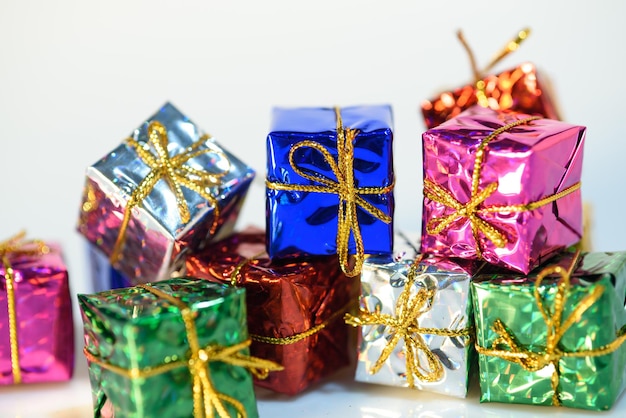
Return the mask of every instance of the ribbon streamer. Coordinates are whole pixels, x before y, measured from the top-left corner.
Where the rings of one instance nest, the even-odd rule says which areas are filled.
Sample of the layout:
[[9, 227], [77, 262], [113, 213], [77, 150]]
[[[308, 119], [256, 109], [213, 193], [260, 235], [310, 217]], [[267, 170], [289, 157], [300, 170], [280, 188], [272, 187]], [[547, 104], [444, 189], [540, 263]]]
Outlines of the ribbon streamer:
[[479, 232], [481, 233], [498, 248], [504, 248], [509, 241], [504, 233], [497, 229], [493, 224], [479, 216], [488, 213], [526, 212], [531, 211], [553, 202], [579, 189], [582, 184], [579, 182], [559, 192], [536, 201], [525, 204], [500, 206], [496, 205], [480, 207], [484, 201], [498, 189], [498, 182], [490, 183], [479, 191], [479, 186], [483, 164], [486, 152], [485, 147], [500, 134], [520, 125], [526, 124], [534, 120], [541, 119], [537, 117], [529, 117], [508, 124], [495, 130], [483, 140], [477, 147], [472, 176], [472, 192], [469, 200], [464, 205], [460, 202], [446, 189], [428, 178], [424, 178], [424, 196], [432, 201], [439, 203], [453, 210], [451, 214], [430, 219], [427, 223], [426, 229], [429, 234], [439, 234], [453, 223], [459, 219], [465, 218], [469, 220], [475, 242], [477, 257], [482, 258], [481, 242]]
[[[429, 311], [433, 307], [430, 303], [436, 294], [435, 289], [420, 288], [412, 298], [411, 293], [416, 279], [417, 269], [422, 256], [418, 256], [410, 268], [404, 288], [397, 301], [395, 309], [395, 316], [378, 312], [370, 312], [362, 308], [358, 316], [346, 314], [345, 319], [346, 323], [353, 326], [371, 326], [382, 325], [388, 328], [391, 335], [377, 360], [368, 372], [374, 374], [380, 370], [400, 340], [404, 340], [404, 350], [406, 358], [407, 380], [408, 386], [415, 389], [415, 377], [424, 382], [435, 382], [441, 380], [444, 374], [443, 366], [440, 360], [430, 349], [424, 340], [422, 335], [426, 334], [450, 337], [466, 337], [470, 335], [471, 328], [454, 329], [426, 328], [419, 326], [419, 317]], [[422, 366], [419, 354], [421, 351], [424, 355], [428, 364], [428, 369]], [[429, 370], [423, 374], [421, 370]]]
[[[569, 352], [560, 347], [560, 340], [570, 327], [581, 320], [582, 314], [599, 300], [605, 290], [604, 286], [598, 285], [578, 303], [567, 318], [563, 321], [563, 314], [571, 286], [570, 277], [580, 254], [578, 250], [568, 271], [559, 266], [550, 266], [542, 270], [537, 276], [534, 291], [535, 302], [544, 320], [547, 331], [545, 351], [533, 351], [519, 343], [517, 336], [498, 318], [494, 322], [492, 328], [498, 336], [493, 342], [490, 349], [476, 344], [476, 348], [479, 354], [498, 357], [517, 364], [527, 371], [532, 372], [539, 371], [550, 365], [554, 366], [551, 381], [553, 393], [552, 400], [553, 405], [557, 406], [561, 405], [558, 386], [560, 378], [559, 363], [562, 357], [597, 357], [609, 354], [617, 350], [626, 340], [626, 329], [617, 332], [616, 339], [610, 343], [594, 349]], [[543, 297], [539, 290], [544, 277], [555, 273], [560, 276], [558, 283], [552, 311], [545, 306]]]
[[[359, 275], [365, 258], [363, 241], [357, 217], [357, 205], [374, 217], [385, 223], [390, 223], [392, 218], [364, 199], [361, 195], [383, 194], [391, 192], [394, 187], [393, 183], [385, 187], [355, 187], [353, 164], [354, 158], [354, 146], [353, 142], [359, 131], [344, 127], [338, 106], [335, 110], [337, 125], [337, 159], [335, 160], [328, 149], [316, 142], [308, 140], [297, 143], [290, 149], [289, 160], [291, 168], [301, 177], [318, 184], [308, 185], [286, 184], [266, 180], [266, 187], [274, 190], [325, 193], [337, 194], [339, 198], [338, 213], [338, 226], [336, 242], [339, 260], [342, 270], [347, 276], [352, 277]], [[294, 158], [295, 151], [302, 148], [311, 148], [321, 153], [325, 161], [329, 165], [337, 180], [333, 180], [321, 175], [312, 175], [305, 172], [298, 166]], [[356, 253], [354, 257], [354, 266], [350, 268], [348, 253], [349, 241], [351, 233], [354, 238], [356, 249]]]
[[7, 294], [8, 317], [9, 323], [9, 334], [12, 376], [14, 384], [20, 384], [22, 380], [19, 358], [19, 347], [17, 331], [17, 322], [14, 279], [14, 273], [10, 261], [10, 257], [14, 256], [37, 256], [46, 254], [50, 251], [43, 241], [39, 240], [25, 240], [26, 232], [22, 231], [7, 240], [0, 242], [0, 258], [4, 267], [5, 283]]
[[[128, 138], [127, 142], [136, 152], [139, 157], [151, 170], [140, 183], [132, 193], [126, 205], [122, 222], [110, 259], [112, 265], [119, 259], [124, 242], [126, 233], [132, 214], [132, 209], [143, 201], [151, 192], [159, 180], [164, 179], [175, 196], [180, 218], [183, 223], [188, 223], [190, 219], [190, 211], [181, 189], [181, 186], [193, 191], [207, 200], [214, 211], [210, 234], [214, 234], [219, 218], [219, 206], [217, 200], [211, 193], [209, 188], [219, 185], [220, 179], [230, 171], [230, 163], [224, 153], [220, 150], [208, 148], [198, 150], [210, 137], [207, 133], [203, 135], [183, 152], [174, 156], [170, 156], [167, 148], [169, 141], [166, 128], [159, 121], [152, 121], [148, 127], [148, 142], [154, 147], [154, 154], [142, 144], [132, 138]], [[229, 167], [218, 173], [211, 173], [193, 168], [185, 163], [191, 159], [207, 153], [215, 153], [229, 163]]]
[[217, 391], [210, 378], [209, 363], [217, 361], [248, 369], [254, 376], [260, 379], [266, 378], [270, 371], [282, 370], [282, 367], [273, 362], [239, 353], [243, 349], [249, 346], [251, 341], [247, 340], [228, 347], [213, 345], [201, 348], [198, 340], [197, 331], [194, 320], [195, 314], [186, 304], [172, 296], [148, 284], [137, 286], [161, 298], [167, 300], [179, 309], [186, 329], [186, 336], [190, 349], [189, 359], [167, 363], [152, 367], [124, 369], [106, 362], [88, 351], [86, 346], [83, 351], [88, 360], [106, 369], [131, 379], [146, 378], [160, 374], [181, 367], [188, 367], [192, 380], [194, 418], [214, 417], [214, 412], [221, 418], [231, 417], [226, 408], [225, 403], [230, 404], [237, 412], [240, 417], [246, 418], [247, 414], [242, 403], [236, 399]]
[[479, 105], [483, 107], [490, 107], [486, 93], [486, 85], [483, 79], [485, 74], [487, 73], [504, 58], [511, 53], [519, 48], [522, 42], [527, 38], [530, 33], [530, 28], [524, 28], [497, 53], [486, 67], [482, 71], [478, 69], [474, 53], [467, 42], [461, 30], [457, 30], [457, 37], [468, 54], [473, 75], [474, 81], [476, 87], [475, 94]]

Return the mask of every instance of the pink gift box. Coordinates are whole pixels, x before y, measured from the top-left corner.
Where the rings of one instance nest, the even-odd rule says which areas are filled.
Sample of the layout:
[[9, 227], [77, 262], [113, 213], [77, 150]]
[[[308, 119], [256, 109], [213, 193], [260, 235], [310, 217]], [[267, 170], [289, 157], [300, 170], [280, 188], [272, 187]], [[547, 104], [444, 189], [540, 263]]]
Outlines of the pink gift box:
[[421, 247], [422, 252], [436, 255], [469, 259], [483, 259], [491, 264], [526, 273], [556, 252], [579, 241], [582, 236], [582, 203], [580, 187], [584, 143], [586, 128], [550, 119], [532, 118], [525, 114], [496, 111], [478, 106], [474, 106], [456, 117], [423, 133], [424, 189], [423, 220]]
[[[12, 281], [14, 290], [16, 343], [21, 383], [65, 381], [71, 378], [74, 365], [74, 338], [71, 302], [67, 270], [63, 260], [59, 246], [48, 244], [43, 254], [33, 255], [8, 252], [5, 256], [13, 272]], [[13, 367], [11, 351], [12, 342], [10, 334], [11, 328], [9, 316], [9, 295], [7, 287], [9, 279], [4, 263], [0, 263], [0, 385], [9, 385], [17, 383]]]

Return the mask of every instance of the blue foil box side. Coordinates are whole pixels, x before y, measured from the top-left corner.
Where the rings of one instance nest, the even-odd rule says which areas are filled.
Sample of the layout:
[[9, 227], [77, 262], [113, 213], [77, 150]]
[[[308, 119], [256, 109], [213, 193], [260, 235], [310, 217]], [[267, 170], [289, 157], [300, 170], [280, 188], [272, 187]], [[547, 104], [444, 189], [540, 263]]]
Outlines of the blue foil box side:
[[[267, 188], [266, 197], [266, 226], [268, 254], [271, 258], [304, 255], [323, 255], [336, 254], [337, 219], [339, 198], [336, 194], [293, 191], [278, 191]], [[335, 108], [275, 108], [272, 117], [271, 131], [267, 138], [267, 180], [274, 182], [303, 185], [319, 184], [299, 176], [289, 164], [289, 152], [294, 145], [305, 140], [315, 141], [325, 147], [336, 160], [337, 154]], [[386, 187], [394, 182], [392, 151], [392, 114], [390, 105], [362, 106], [340, 108], [344, 127], [358, 130], [354, 145], [354, 179], [357, 187]], [[388, 254], [392, 252], [393, 242], [393, 221], [387, 224], [375, 218], [357, 206], [357, 216], [367, 254]], [[323, 176], [333, 181], [337, 180], [329, 165], [318, 151], [300, 148], [295, 154], [296, 163], [303, 171]], [[394, 202], [393, 192], [383, 194], [362, 196], [365, 200], [393, 218]], [[352, 236], [348, 247], [351, 253], [355, 252], [355, 244]]]
[[133, 286], [132, 282], [120, 272], [113, 268], [107, 256], [106, 256], [95, 246], [87, 242], [86, 248], [90, 274], [94, 292], [99, 292], [113, 289], [129, 287]]

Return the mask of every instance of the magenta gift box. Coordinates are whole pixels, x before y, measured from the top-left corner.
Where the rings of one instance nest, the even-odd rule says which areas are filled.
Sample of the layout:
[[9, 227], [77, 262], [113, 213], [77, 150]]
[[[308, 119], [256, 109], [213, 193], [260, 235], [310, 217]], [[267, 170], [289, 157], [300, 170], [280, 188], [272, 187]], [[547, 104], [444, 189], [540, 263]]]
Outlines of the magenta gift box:
[[8, 281], [12, 280], [15, 305], [15, 324], [16, 338], [13, 342], [17, 348], [19, 371], [22, 383], [65, 381], [71, 378], [74, 365], [74, 338], [71, 302], [67, 270], [58, 245], [47, 244], [42, 254], [24, 254], [7, 252], [4, 257], [13, 273], [9, 275], [4, 263], [0, 263], [0, 385], [9, 385], [17, 383], [11, 353], [12, 340], [10, 334]]
[[423, 146], [424, 194], [421, 251], [442, 256], [484, 260], [492, 264], [525, 273], [558, 251], [579, 241], [582, 236], [582, 204], [580, 184], [586, 128], [559, 121], [534, 117], [519, 113], [498, 111], [474, 106], [458, 116], [422, 134]]

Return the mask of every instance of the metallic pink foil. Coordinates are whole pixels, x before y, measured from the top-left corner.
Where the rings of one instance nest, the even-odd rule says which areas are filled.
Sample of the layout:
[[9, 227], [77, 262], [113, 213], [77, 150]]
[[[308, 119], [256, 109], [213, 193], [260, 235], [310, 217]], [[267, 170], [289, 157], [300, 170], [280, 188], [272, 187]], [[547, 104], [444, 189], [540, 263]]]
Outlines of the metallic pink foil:
[[[426, 229], [427, 222], [434, 217], [450, 215], [455, 210], [424, 197], [421, 251], [435, 255], [473, 259], [478, 258], [476, 248], [480, 244], [486, 262], [525, 273], [556, 252], [579, 241], [582, 235], [582, 205], [580, 189], [556, 201], [531, 211], [483, 213], [479, 216], [505, 235], [508, 241], [504, 248], [498, 248], [479, 231], [479, 244], [474, 240], [471, 224], [467, 217], [459, 217], [439, 234], [429, 234]], [[488, 184], [498, 182], [498, 189], [477, 207], [527, 204], [557, 193], [579, 182], [581, 178], [583, 151], [586, 128], [550, 119], [540, 119], [511, 129], [501, 134], [487, 145], [478, 189], [482, 190]], [[470, 200], [476, 150], [481, 141], [498, 128], [529, 116], [524, 114], [498, 111], [475, 106], [458, 116], [423, 134], [424, 177], [443, 187], [462, 205]]]
[[[17, 329], [17, 336], [22, 383], [64, 381], [71, 378], [74, 365], [74, 338], [72, 312], [67, 270], [61, 255], [60, 246], [48, 244], [50, 252], [40, 256], [8, 256], [13, 271], [16, 307]], [[5, 269], [0, 263], [0, 385], [10, 385], [14, 383], [12, 371]]]

